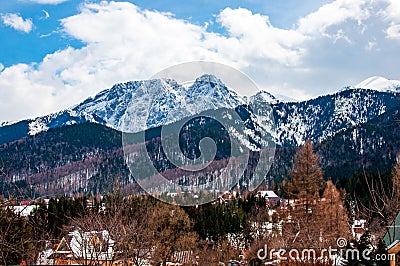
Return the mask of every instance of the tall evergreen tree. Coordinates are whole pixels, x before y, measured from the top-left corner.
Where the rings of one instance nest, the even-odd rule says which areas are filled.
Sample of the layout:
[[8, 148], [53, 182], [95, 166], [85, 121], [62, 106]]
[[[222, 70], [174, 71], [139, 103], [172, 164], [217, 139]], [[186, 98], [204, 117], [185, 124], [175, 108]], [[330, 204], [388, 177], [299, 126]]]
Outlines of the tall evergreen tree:
[[287, 187], [287, 193], [290, 198], [303, 198], [307, 200], [318, 198], [320, 190], [322, 190], [324, 184], [323, 179], [323, 172], [319, 165], [319, 158], [317, 154], [313, 152], [313, 147], [310, 140], [307, 140], [303, 146], [295, 153], [294, 157], [293, 166], [293, 170], [289, 171], [291, 179]]
[[322, 240], [328, 245], [332, 245], [336, 244], [336, 240], [340, 238], [348, 239], [350, 236], [350, 230], [348, 218], [348, 213], [346, 208], [344, 202], [345, 193], [338, 190], [331, 180], [328, 180], [323, 195], [324, 200], [319, 203], [315, 215], [318, 222], [320, 229]]
[[[343, 199], [340, 193], [330, 180], [327, 184], [323, 179], [323, 172], [319, 165], [319, 156], [313, 151], [313, 147], [310, 140], [307, 140], [303, 146], [295, 153], [293, 164], [293, 170], [289, 172], [291, 179], [285, 188], [289, 199], [297, 199], [297, 201], [290, 203], [288, 207], [289, 213], [288, 218], [288, 222], [284, 224], [283, 231], [284, 238], [290, 245], [294, 245], [301, 248], [313, 246], [323, 246], [335, 243], [337, 237], [344, 237], [348, 235], [347, 213], [344, 207]], [[324, 200], [321, 199], [323, 189], [324, 193]]]

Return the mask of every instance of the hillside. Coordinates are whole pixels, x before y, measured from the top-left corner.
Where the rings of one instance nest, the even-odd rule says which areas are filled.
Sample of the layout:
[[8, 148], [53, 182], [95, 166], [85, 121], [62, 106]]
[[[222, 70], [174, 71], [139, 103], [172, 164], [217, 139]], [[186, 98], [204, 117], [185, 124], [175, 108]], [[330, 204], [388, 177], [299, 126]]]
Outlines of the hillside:
[[[1, 181], [2, 194], [16, 193], [22, 196], [33, 198], [46, 194], [97, 193], [104, 193], [113, 189], [126, 187], [129, 183], [137, 191], [137, 187], [133, 185], [133, 179], [124, 163], [120, 132], [95, 123], [85, 123], [53, 129], [7, 144], [3, 144], [0, 148], [0, 161], [6, 178]], [[325, 176], [337, 181], [348, 180], [357, 172], [365, 170], [370, 172], [387, 171], [392, 168], [397, 154], [400, 150], [400, 140], [399, 105], [368, 122], [359, 124], [342, 131], [322, 142], [315, 144], [315, 148], [321, 157], [321, 165], [325, 171]], [[292, 146], [277, 147], [274, 163], [268, 175], [269, 180], [279, 181], [287, 177], [287, 170], [291, 168], [291, 163], [296, 147]]]

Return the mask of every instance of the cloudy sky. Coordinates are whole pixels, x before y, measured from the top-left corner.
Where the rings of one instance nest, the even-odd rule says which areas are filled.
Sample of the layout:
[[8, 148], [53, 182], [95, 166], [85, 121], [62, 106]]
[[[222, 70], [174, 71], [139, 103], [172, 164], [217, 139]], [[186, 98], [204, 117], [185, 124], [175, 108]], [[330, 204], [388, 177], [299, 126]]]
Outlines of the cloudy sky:
[[336, 91], [347, 85], [354, 85], [371, 76], [381, 76], [391, 79], [400, 79], [400, 0], [184, 0], [93, 1], [77, 0], [16, 0], [0, 2], [0, 122], [35, 117], [66, 108], [111, 86], [115, 83], [148, 78], [159, 71], [174, 64], [197, 60], [209, 60], [226, 64], [238, 68], [254, 80], [259, 87], [275, 94], [280, 94], [301, 100]]

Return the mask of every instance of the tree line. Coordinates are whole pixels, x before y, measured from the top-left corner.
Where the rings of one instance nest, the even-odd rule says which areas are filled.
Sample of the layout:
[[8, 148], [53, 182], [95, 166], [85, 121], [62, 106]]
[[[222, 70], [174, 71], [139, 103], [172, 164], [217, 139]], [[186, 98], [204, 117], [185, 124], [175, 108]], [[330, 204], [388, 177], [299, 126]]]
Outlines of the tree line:
[[[261, 263], [257, 257], [257, 250], [266, 244], [273, 248], [287, 247], [303, 249], [308, 247], [321, 248], [330, 245], [334, 246], [339, 237], [352, 239], [350, 228], [353, 219], [365, 217], [371, 223], [370, 230], [359, 240], [352, 242], [353, 246], [361, 248], [373, 243], [382, 253], [382, 243], [374, 243], [370, 235], [383, 236], [382, 224], [389, 224], [400, 210], [400, 162], [398, 162], [388, 179], [364, 177], [371, 201], [366, 202], [347, 194], [345, 189], [338, 189], [332, 180], [323, 181], [323, 171], [319, 165], [319, 159], [309, 140], [295, 154], [292, 169], [284, 182], [276, 187], [284, 200], [277, 207], [269, 206], [265, 200], [252, 194], [221, 203], [212, 203], [190, 207], [181, 207], [167, 204], [157, 200], [150, 196], [126, 196], [117, 192], [103, 197], [98, 196], [62, 197], [50, 199], [46, 205], [44, 201], [37, 202], [38, 207], [29, 217], [21, 217], [9, 208], [10, 200], [2, 199], [0, 203], [0, 260], [3, 265], [18, 264], [22, 261], [35, 264], [38, 253], [70, 232], [77, 229], [83, 232], [107, 230], [121, 252], [119, 257], [138, 262], [150, 256], [155, 265], [164, 264], [178, 251], [192, 251], [197, 259], [208, 265], [216, 265], [221, 261], [239, 257], [228, 236], [233, 236], [242, 239], [247, 252], [246, 259], [256, 265]], [[265, 223], [275, 224], [274, 231], [265, 231]]]

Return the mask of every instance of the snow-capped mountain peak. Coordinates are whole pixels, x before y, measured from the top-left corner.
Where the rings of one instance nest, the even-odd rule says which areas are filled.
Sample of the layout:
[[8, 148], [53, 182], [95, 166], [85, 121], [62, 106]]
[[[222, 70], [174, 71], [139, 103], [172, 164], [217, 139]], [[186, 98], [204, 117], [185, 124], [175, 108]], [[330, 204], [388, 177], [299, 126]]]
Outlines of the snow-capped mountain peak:
[[[208, 109], [229, 108], [234, 108], [242, 104], [246, 103], [244, 99], [234, 91], [229, 88], [219, 79], [214, 76], [209, 74], [205, 74], [198, 78], [196, 80], [188, 89], [186, 96], [186, 104], [194, 107], [194, 106], [199, 104], [199, 100], [209, 105]], [[208, 110], [205, 109], [201, 111]]]
[[49, 128], [58, 127], [88, 121], [102, 124], [118, 130], [123, 130], [124, 124], [123, 118], [128, 108], [134, 112], [129, 114], [135, 117], [136, 121], [128, 130], [132, 132], [136, 132], [166, 124], [172, 123], [184, 117], [200, 113], [206, 110], [224, 108], [233, 109], [240, 105], [245, 104], [245, 100], [235, 92], [227, 87], [221, 80], [212, 75], [206, 74], [196, 79], [194, 83], [188, 88], [186, 88], [172, 79], [158, 79], [126, 82], [116, 84], [109, 89], [103, 90], [93, 97], [90, 97], [81, 103], [63, 111], [45, 116], [37, 118], [29, 122], [29, 134], [34, 135]]
[[[259, 111], [272, 109], [276, 128], [276, 142], [282, 144], [302, 144], [307, 138], [319, 142], [351, 126], [366, 122], [382, 114], [387, 110], [399, 104], [400, 81], [390, 80], [380, 77], [372, 77], [354, 86], [366, 89], [360, 90], [349, 87], [335, 94], [322, 96], [305, 102], [289, 101], [282, 101], [280, 97], [276, 97], [265, 91], [261, 91], [248, 98], [242, 97], [225, 85], [223, 81], [212, 75], [204, 75], [199, 77], [187, 88], [171, 79], [159, 79], [136, 81], [117, 84], [110, 88], [105, 90], [75, 106], [65, 110], [31, 120], [25, 120], [14, 124], [10, 123], [0, 124], [0, 143], [9, 142], [30, 134], [34, 135], [48, 129], [79, 123], [88, 122], [98, 123], [122, 131], [137, 132], [163, 125], [171, 124], [184, 118], [199, 114], [209, 110], [225, 109], [234, 109], [242, 105], [251, 104], [259, 109], [251, 108], [253, 113], [251, 116], [253, 120], [272, 128], [272, 126], [264, 122], [271, 117]], [[128, 129], [123, 125], [128, 110], [133, 122]], [[398, 93], [394, 93], [396, 87]]]
[[266, 91], [263, 90], [256, 93], [256, 94], [250, 97], [250, 102], [252, 102], [257, 98], [271, 104], [275, 104], [279, 102], [279, 101], [275, 96], [270, 93]]
[[397, 92], [400, 91], [400, 80], [393, 80], [387, 79], [383, 77], [377, 76], [372, 76], [362, 81], [353, 87], [357, 88], [361, 88], [374, 90], [381, 91], [393, 91]]
[[204, 74], [196, 79], [195, 83], [198, 82], [213, 83], [217, 85], [224, 86], [224, 84], [220, 79], [215, 76], [211, 74]]

